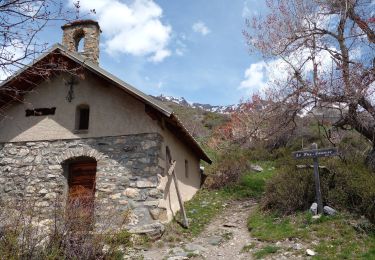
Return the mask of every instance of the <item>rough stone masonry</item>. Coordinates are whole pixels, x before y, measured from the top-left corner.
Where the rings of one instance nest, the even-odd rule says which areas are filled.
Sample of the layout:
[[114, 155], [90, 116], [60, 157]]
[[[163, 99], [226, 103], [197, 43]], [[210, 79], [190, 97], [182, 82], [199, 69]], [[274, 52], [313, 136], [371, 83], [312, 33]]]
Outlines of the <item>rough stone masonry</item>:
[[[80, 51], [80, 54], [93, 62], [97, 64], [99, 63], [99, 45], [100, 33], [101, 31], [98, 22], [91, 20], [84, 20], [80, 21], [76, 21], [71, 23], [66, 24], [62, 26], [63, 32], [63, 38], [62, 42], [64, 46], [66, 46], [69, 51], [74, 52]], [[82, 51], [78, 50], [79, 43], [82, 39], [84, 42], [84, 47]]]
[[[114, 209], [116, 213], [120, 215], [130, 210], [133, 216], [127, 227], [136, 232], [140, 230], [150, 229], [150, 225], [157, 225], [167, 219], [165, 208], [158, 207], [160, 201], [163, 197], [163, 192], [157, 189], [158, 182], [157, 175], [162, 175], [164, 171], [161, 161], [161, 152], [162, 136], [156, 133], [108, 137], [65, 140], [26, 142], [0, 144], [0, 200], [12, 200], [19, 201], [29, 197], [35, 199], [35, 206], [48, 216], [57, 197], [66, 197], [67, 189], [67, 179], [68, 173], [66, 167], [67, 161], [81, 157], [90, 157], [97, 161], [95, 202], [100, 204], [104, 210]], [[102, 214], [96, 210], [95, 214]]]

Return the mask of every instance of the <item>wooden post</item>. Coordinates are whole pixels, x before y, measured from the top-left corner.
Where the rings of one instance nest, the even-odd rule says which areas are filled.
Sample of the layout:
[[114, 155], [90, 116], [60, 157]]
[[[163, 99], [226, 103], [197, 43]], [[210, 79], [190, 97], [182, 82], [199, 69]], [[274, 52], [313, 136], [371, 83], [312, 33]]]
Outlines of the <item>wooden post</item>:
[[181, 212], [184, 222], [185, 227], [188, 228], [189, 226], [188, 220], [186, 214], [186, 213], [181, 195], [179, 188], [178, 181], [174, 170], [176, 165], [176, 161], [173, 161], [173, 162], [169, 170], [168, 169], [168, 174], [172, 176], [175, 184], [177, 196], [179, 201]]
[[315, 186], [316, 194], [316, 201], [318, 205], [318, 213], [322, 214], [323, 212], [323, 205], [321, 191], [320, 183], [319, 168], [318, 161], [318, 157], [324, 157], [337, 156], [338, 152], [337, 148], [331, 148], [319, 149], [318, 151], [318, 147], [316, 143], [313, 143], [311, 147], [313, 149], [311, 150], [305, 150], [293, 152], [295, 159], [313, 158], [314, 165], [313, 163], [314, 173]]
[[[318, 160], [318, 156], [314, 155], [316, 156], [313, 156], [314, 168], [314, 175], [316, 194], [316, 198], [318, 206], [318, 213], [323, 214], [323, 204], [322, 199], [320, 182], [319, 169]], [[317, 144], [315, 143], [313, 143], [311, 147], [312, 149], [316, 151], [318, 148]]]

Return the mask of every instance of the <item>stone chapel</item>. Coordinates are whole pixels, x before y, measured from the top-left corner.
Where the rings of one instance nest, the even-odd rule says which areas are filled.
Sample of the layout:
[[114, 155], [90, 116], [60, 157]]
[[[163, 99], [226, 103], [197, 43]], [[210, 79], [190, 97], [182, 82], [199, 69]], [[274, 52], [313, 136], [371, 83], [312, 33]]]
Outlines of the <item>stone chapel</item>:
[[[62, 44], [56, 44], [31, 64], [23, 68], [5, 81], [0, 87], [0, 200], [16, 200], [35, 199], [35, 205], [48, 216], [56, 199], [61, 198], [67, 205], [70, 199], [81, 199], [102, 205], [102, 210], [113, 209], [120, 215], [131, 210], [132, 222], [127, 224], [127, 228], [136, 232], [140, 230], [149, 230], [171, 220], [180, 207], [174, 181], [168, 173], [172, 162], [176, 162], [174, 169], [182, 200], [187, 202], [199, 190], [202, 180], [200, 165], [201, 160], [211, 163], [210, 159], [176, 116], [169, 108], [101, 68], [99, 64], [99, 39], [101, 31], [98, 22], [91, 20], [81, 20], [62, 25], [63, 35]], [[102, 214], [97, 209], [93, 214]]]

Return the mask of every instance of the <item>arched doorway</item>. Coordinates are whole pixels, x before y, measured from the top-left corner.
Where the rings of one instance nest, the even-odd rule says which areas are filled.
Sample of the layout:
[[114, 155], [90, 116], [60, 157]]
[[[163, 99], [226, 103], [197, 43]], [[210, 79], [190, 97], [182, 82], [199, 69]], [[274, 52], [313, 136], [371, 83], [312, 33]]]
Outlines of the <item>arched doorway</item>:
[[79, 158], [76, 158], [67, 162], [67, 167], [68, 172], [67, 179], [68, 184], [67, 197], [67, 218], [71, 220], [75, 225], [91, 225], [93, 220], [95, 195], [96, 177], [97, 164], [96, 160], [88, 157], [83, 157]]

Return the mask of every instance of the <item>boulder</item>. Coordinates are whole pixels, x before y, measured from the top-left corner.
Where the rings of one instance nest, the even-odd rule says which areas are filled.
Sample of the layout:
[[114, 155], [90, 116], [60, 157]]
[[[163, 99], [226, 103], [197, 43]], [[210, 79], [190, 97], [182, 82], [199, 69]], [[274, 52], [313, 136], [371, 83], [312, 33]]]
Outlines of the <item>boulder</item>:
[[328, 206], [324, 206], [324, 207], [323, 209], [325, 214], [332, 216], [337, 214], [337, 211], [334, 209]]

